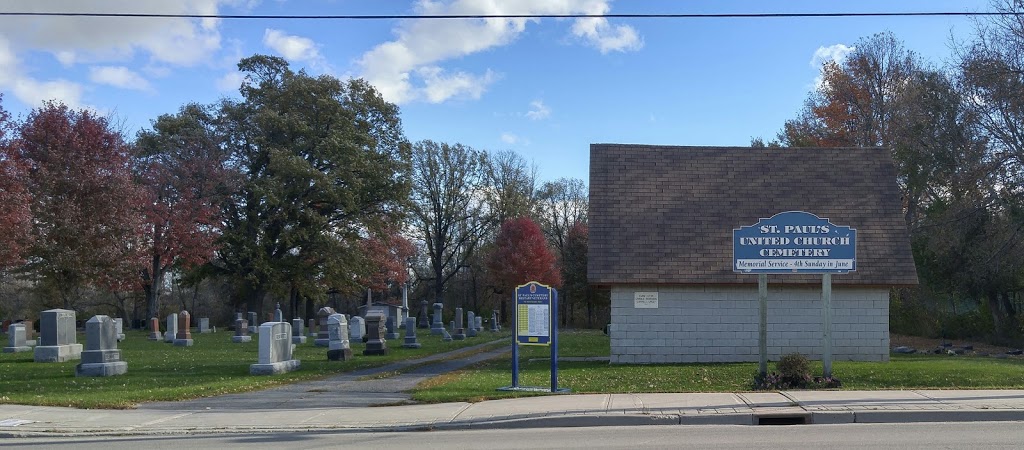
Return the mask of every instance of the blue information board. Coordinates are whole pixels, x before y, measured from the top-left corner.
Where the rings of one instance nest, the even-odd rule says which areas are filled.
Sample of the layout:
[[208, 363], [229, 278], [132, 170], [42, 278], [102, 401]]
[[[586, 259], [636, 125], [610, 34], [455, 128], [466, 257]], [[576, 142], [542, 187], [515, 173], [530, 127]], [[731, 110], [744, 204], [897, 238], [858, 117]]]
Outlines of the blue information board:
[[524, 345], [539, 345], [546, 346], [551, 344], [552, 326], [552, 314], [553, 298], [558, 294], [554, 288], [535, 282], [531, 282], [516, 288], [516, 303], [515, 326], [517, 343]]
[[754, 225], [741, 227], [733, 230], [733, 271], [744, 273], [845, 273], [856, 270], [856, 230], [846, 226], [838, 226], [814, 214], [801, 211], [788, 211], [760, 220]]

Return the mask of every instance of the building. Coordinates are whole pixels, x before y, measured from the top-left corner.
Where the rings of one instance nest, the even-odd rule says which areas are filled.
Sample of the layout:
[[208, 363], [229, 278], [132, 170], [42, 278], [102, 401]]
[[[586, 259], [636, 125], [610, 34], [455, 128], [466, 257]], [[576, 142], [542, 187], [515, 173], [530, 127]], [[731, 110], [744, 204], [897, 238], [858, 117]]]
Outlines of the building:
[[[892, 287], [914, 286], [918, 283], [894, 167], [887, 149], [877, 148], [742, 148], [591, 144], [588, 278], [591, 284], [611, 290], [611, 362], [617, 363], [710, 362], [758, 361], [758, 305], [757, 276], [732, 271], [732, 230], [785, 211], [804, 211], [857, 230], [857, 271], [832, 276], [832, 359], [887, 361], [889, 356], [889, 293]], [[820, 360], [822, 349], [821, 276], [805, 274], [779, 275], [768, 275], [768, 352], [770, 360], [795, 351]], [[656, 307], [641, 307], [637, 293], [658, 292]]]

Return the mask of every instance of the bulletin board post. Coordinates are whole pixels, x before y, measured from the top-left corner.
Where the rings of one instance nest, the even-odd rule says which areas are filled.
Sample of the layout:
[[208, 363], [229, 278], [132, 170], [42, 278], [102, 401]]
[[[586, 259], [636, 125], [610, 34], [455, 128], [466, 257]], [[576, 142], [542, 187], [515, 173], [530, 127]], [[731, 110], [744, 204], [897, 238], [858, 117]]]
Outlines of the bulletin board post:
[[[558, 387], [558, 345], [557, 328], [558, 296], [557, 289], [532, 281], [526, 284], [518, 286], [515, 291], [515, 305], [513, 309], [513, 323], [515, 331], [512, 346], [512, 385], [497, 389], [503, 391], [515, 391], [567, 393], [570, 389]], [[550, 348], [551, 371], [550, 376], [550, 387], [521, 386], [519, 382], [519, 345], [546, 346]]]

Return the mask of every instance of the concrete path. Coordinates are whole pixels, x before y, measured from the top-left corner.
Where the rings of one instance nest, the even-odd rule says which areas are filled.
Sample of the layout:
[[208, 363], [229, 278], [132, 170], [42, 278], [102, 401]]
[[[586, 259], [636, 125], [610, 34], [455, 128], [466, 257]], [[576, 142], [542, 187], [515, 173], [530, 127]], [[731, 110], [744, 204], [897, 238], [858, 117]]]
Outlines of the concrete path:
[[[445, 353], [431, 355], [426, 357], [396, 362], [385, 366], [351, 372], [319, 380], [301, 382], [259, 391], [225, 395], [175, 402], [155, 402], [139, 404], [138, 410], [190, 411], [199, 410], [226, 410], [241, 411], [275, 409], [300, 409], [365, 407], [411, 403], [409, 391], [421, 382], [433, 377], [509, 353], [511, 349], [504, 345], [497, 349], [480, 352], [495, 343], [490, 342]], [[391, 372], [400, 372], [395, 376]]]
[[673, 425], [717, 424], [730, 425], [784, 424], [1006, 421], [1024, 421], [1024, 390], [979, 390], [975, 391], [912, 390], [908, 391], [793, 391], [746, 393], [680, 393], [556, 395], [487, 401], [377, 407], [329, 407], [281, 408], [269, 404], [254, 409], [98, 410], [12, 405], [0, 405], [0, 437], [36, 436], [229, 433], [335, 431], [394, 431], [444, 429], [507, 428], [542, 428], [572, 426]]

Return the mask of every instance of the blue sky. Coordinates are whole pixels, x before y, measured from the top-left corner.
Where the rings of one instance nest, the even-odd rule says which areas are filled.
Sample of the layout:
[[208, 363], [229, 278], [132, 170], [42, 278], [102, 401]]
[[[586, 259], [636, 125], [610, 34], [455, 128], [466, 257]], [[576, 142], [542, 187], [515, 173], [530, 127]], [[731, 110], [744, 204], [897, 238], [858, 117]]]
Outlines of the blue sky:
[[[469, 20], [226, 20], [0, 17], [0, 90], [6, 110], [21, 116], [47, 98], [109, 114], [130, 137], [160, 114], [174, 112], [187, 102], [212, 103], [225, 96], [236, 96], [240, 78], [234, 67], [239, 59], [256, 53], [279, 55], [313, 74], [368, 78], [388, 99], [400, 105], [405, 132], [410, 139], [459, 142], [484, 150], [514, 150], [536, 165], [542, 181], [568, 176], [588, 180], [589, 143], [604, 142], [685, 145], [748, 145], [752, 136], [773, 137], [786, 119], [794, 116], [813, 87], [823, 55], [840, 56], [861, 37], [890, 30], [908, 47], [941, 68], [951, 56], [950, 37], [969, 38], [974, 26], [970, 17], [721, 19], [559, 19], [485, 22]], [[202, 14], [314, 14], [715, 13], [988, 11], [988, 1], [860, 1], [478, 0], [399, 1], [395, 0], [168, 0], [4, 0], [0, 11], [127, 12]]]

